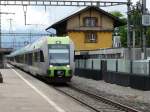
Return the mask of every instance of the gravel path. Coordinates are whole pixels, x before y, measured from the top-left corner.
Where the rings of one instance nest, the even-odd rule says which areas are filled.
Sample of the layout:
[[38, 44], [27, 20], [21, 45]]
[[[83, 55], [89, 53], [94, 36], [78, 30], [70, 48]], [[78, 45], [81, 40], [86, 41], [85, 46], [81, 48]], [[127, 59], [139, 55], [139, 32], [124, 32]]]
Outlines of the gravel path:
[[103, 81], [96, 81], [91, 79], [87, 79], [76, 76], [75, 75], [72, 79], [72, 80], [71, 84], [77, 86], [75, 87], [79, 87], [93, 92], [93, 91], [100, 94], [113, 100], [115, 100], [121, 103], [126, 104], [128, 105], [136, 108], [146, 112], [150, 112], [150, 91], [142, 91], [130, 88], [131, 87], [125, 87], [114, 84], [110, 84]]

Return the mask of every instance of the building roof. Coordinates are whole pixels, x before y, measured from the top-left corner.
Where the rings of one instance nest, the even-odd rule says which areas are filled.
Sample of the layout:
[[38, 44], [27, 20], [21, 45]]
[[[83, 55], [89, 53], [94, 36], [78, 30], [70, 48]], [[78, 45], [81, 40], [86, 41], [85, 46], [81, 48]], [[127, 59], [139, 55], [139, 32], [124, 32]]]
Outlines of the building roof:
[[63, 18], [60, 19], [53, 23], [47, 28], [45, 29], [47, 30], [51, 28], [53, 28], [61, 23], [65, 22], [74, 16], [75, 16], [91, 8], [96, 10], [100, 12], [114, 20], [114, 25], [115, 27], [125, 25], [125, 23], [121, 21], [118, 17], [116, 17], [109, 13], [103, 10], [98, 7], [93, 6], [90, 6], [81, 8], [80, 9], [75, 11], [68, 15]]

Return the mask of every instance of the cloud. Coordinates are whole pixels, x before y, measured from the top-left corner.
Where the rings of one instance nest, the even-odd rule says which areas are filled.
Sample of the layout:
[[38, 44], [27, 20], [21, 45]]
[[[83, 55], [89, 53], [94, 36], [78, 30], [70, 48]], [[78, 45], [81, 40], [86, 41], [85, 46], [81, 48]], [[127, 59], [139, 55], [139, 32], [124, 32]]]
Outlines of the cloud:
[[[49, 22], [49, 17], [48, 19], [49, 15], [48, 12], [46, 13], [43, 8], [44, 7], [27, 7], [26, 20], [27, 24], [30, 24], [30, 26], [25, 26], [25, 18], [24, 14], [23, 7], [19, 6], [15, 7], [17, 6], [2, 6], [2, 8], [1, 6], [2, 12], [8, 12], [15, 13], [15, 15], [4, 15], [3, 13], [2, 18], [2, 29], [5, 30], [14, 29], [12, 30], [16, 29], [16, 30], [21, 28], [26, 30], [27, 29], [34, 28], [32, 27], [39, 28], [40, 24], [42, 28], [43, 26], [48, 24]], [[12, 20], [12, 26], [10, 26], [10, 20], [9, 22], [10, 17]]]
[[[59, 19], [78, 9], [80, 7], [68, 7], [70, 6], [64, 7], [56, 7], [52, 6], [50, 7], [46, 7], [46, 9], [45, 11], [45, 7], [41, 6], [42, 7], [35, 7], [28, 6], [27, 9], [27, 24], [37, 24], [35, 25], [25, 26], [24, 17], [23, 7], [21, 6], [1, 6], [2, 12], [14, 12], [17, 14], [13, 15], [3, 15], [2, 18], [2, 29], [5, 30], [13, 29], [14, 30], [21, 29], [19, 28], [26, 30], [35, 30], [35, 31], [39, 29], [44, 31], [46, 27], [47, 27], [52, 23], [58, 19]], [[120, 5], [122, 6], [116, 6], [103, 8], [104, 10], [109, 11], [113, 11], [117, 10], [120, 11], [126, 15], [127, 11], [127, 7], [124, 5]], [[12, 18], [13, 19], [12, 24], [11, 28], [8, 19], [10, 18]], [[125, 2], [128, 0], [110, 0], [113, 1]], [[138, 0], [133, 0], [131, 1], [135, 4]], [[147, 0], [147, 4], [150, 4], [150, 0]], [[149, 5], [148, 5], [147, 6], [149, 9], [150, 7]], [[96, 1], [98, 0], [94, 0]]]

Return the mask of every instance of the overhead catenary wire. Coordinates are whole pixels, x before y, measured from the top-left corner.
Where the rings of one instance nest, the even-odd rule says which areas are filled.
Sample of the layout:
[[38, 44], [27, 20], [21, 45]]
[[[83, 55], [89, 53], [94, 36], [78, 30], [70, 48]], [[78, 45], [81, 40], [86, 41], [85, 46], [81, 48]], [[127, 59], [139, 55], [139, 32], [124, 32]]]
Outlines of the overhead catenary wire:
[[[20, 0], [1, 0], [0, 5], [19, 5], [24, 6], [22, 5], [31, 6], [90, 6], [105, 7], [109, 6], [124, 5], [128, 3], [126, 2], [117, 2], [113, 1], [115, 2], [107, 1], [96, 1], [82, 0], [78, 1], [72, 0], [22, 0], [24, 1]], [[6, 1], [8, 2], [5, 2]]]
[[24, 18], [24, 22], [26, 26], [27, 24], [27, 6], [25, 5], [23, 5]]
[[46, 4], [44, 7], [45, 9], [45, 14], [47, 10], [47, 8]]
[[[1, 12], [1, 5], [0, 6], [0, 49], [2, 47], [1, 44], [1, 38], [2, 34], [1, 36], [2, 32], [2, 21], [1, 23], [2, 14], [7, 14], [5, 15], [12, 14], [14, 15], [16, 13], [8, 12]], [[1, 3], [1, 0], [0, 2]]]

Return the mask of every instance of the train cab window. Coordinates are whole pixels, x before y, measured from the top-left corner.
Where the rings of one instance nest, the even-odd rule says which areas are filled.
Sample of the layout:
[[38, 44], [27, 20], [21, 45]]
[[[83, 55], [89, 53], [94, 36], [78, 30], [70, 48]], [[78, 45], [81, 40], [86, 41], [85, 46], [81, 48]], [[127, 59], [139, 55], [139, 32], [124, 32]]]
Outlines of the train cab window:
[[43, 51], [40, 51], [40, 62], [44, 62], [44, 58]]

